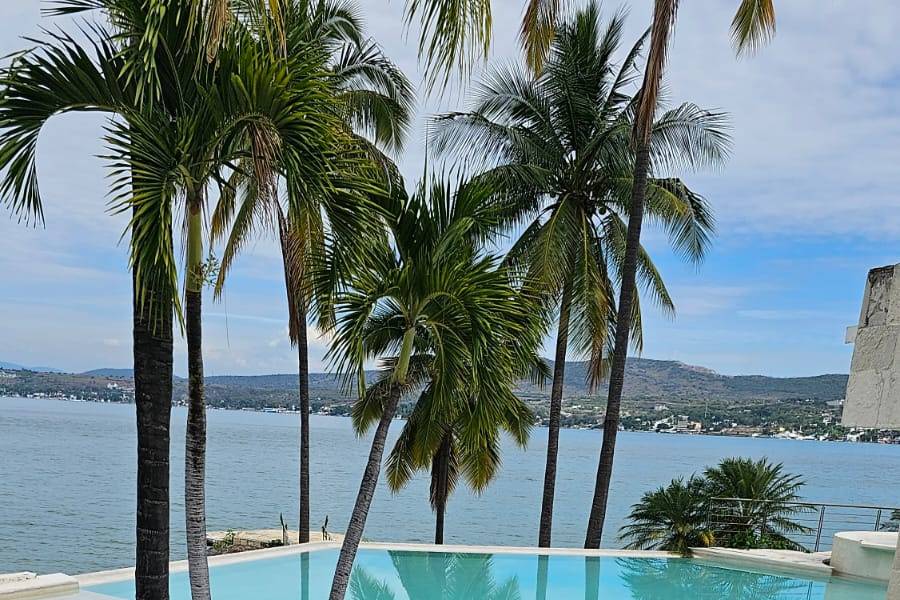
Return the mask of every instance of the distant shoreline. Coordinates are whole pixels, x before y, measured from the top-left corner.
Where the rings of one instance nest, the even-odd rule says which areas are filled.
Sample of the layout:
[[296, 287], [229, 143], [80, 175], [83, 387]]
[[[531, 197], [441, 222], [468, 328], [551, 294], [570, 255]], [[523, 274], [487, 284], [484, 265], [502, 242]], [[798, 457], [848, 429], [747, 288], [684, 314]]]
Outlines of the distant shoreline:
[[[768, 439], [781, 439], [793, 441], [812, 441], [846, 443], [868, 443], [886, 445], [900, 445], [900, 440], [891, 442], [861, 440], [831, 439], [820, 439], [760, 434], [752, 435], [698, 431], [647, 430], [641, 429], [619, 429], [623, 431], [641, 433], [650, 433], [662, 435], [674, 435], [743, 438]], [[42, 400], [50, 400], [77, 403], [107, 404], [129, 406], [133, 406], [135, 402], [124, 402], [55, 396], [15, 395], [5, 394], [1, 398], [8, 398]], [[232, 408], [207, 405], [207, 410], [238, 412], [248, 412], [266, 414], [299, 415], [300, 411], [278, 407], [256, 408]], [[350, 415], [318, 411], [310, 414], [314, 416], [349, 418]], [[561, 428], [571, 430], [598, 431], [603, 427], [571, 426], [563, 426]], [[173, 403], [171, 407], [186, 408], [184, 403]], [[543, 423], [535, 423], [536, 427], [547, 428]], [[395, 420], [403, 420], [401, 416]]]

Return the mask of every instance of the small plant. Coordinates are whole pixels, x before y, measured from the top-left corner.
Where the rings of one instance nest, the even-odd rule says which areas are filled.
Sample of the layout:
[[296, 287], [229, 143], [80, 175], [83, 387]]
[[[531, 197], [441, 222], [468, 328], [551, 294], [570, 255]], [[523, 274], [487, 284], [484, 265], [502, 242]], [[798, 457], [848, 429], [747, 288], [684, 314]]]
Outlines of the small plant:
[[229, 529], [223, 537], [222, 539], [215, 541], [212, 545], [213, 550], [217, 553], [221, 553], [229, 549], [234, 546], [236, 534], [234, 530]]

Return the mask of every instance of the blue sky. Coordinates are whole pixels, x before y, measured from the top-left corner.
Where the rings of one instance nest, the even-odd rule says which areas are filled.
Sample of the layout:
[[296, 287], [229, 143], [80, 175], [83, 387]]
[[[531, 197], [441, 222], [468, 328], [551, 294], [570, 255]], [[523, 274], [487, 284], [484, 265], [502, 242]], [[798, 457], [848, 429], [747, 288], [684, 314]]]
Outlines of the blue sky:
[[[671, 99], [727, 110], [731, 117], [735, 150], [727, 166], [716, 172], [684, 174], [689, 184], [709, 198], [718, 219], [718, 233], [708, 260], [698, 268], [685, 265], [667, 249], [665, 237], [651, 229], [645, 238], [677, 302], [677, 317], [669, 320], [648, 306], [645, 316], [645, 357], [681, 360], [729, 374], [800, 375], [848, 371], [851, 348], [843, 344], [844, 327], [855, 323], [868, 268], [900, 261], [900, 53], [893, 26], [900, 21], [900, 5], [886, 0], [843, 0], [779, 0], [777, 40], [754, 57], [736, 60], [729, 45], [728, 27], [735, 0], [682, 2], [668, 77]], [[39, 143], [39, 175], [45, 202], [46, 228], [34, 229], [0, 218], [0, 360], [72, 370], [130, 366], [130, 289], [125, 245], [118, 243], [126, 221], [105, 213], [106, 192], [100, 140], [102, 116], [60, 116], [47, 128]], [[206, 302], [204, 328], [207, 374], [252, 374], [294, 371], [294, 354], [286, 340], [284, 295], [277, 251], [272, 240], [261, 239], [242, 256], [232, 274], [224, 303]], [[415, 29], [407, 35], [402, 25], [402, 0], [365, 0], [362, 5], [370, 33], [415, 82], [422, 81], [415, 48]], [[417, 122], [400, 165], [410, 183], [420, 175], [424, 161], [424, 122], [429, 114], [466, 105], [462, 85], [420, 101]], [[20, 38], [54, 22], [41, 17], [39, 0], [0, 3], [0, 51], [4, 55], [27, 45]], [[494, 0], [494, 41], [490, 61], [518, 60], [515, 38], [521, 7], [519, 0]], [[630, 11], [626, 40], [635, 40], [649, 20], [651, 0], [625, 2]], [[313, 333], [311, 368], [320, 371], [327, 342]], [[186, 361], [183, 339], [176, 346], [176, 372], [184, 374]], [[607, 2], [603, 7], [608, 16], [624, 4]]]

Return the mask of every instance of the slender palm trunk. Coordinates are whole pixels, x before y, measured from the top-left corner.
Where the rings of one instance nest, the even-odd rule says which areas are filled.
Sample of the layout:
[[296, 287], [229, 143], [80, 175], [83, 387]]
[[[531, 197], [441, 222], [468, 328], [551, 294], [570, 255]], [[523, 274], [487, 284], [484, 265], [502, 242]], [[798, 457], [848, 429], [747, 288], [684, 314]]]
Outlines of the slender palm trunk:
[[370, 506], [378, 480], [388, 431], [392, 420], [396, 412], [400, 397], [402, 384], [406, 381], [407, 373], [415, 339], [415, 327], [410, 327], [405, 331], [393, 377], [393, 383], [388, 397], [384, 402], [382, 415], [376, 430], [355, 504], [341, 548], [330, 593], [329, 600], [343, 600], [350, 580], [351, 571], [362, 535]]
[[616, 325], [615, 344], [610, 372], [610, 379], [607, 406], [603, 432], [603, 439], [597, 473], [594, 493], [585, 542], [585, 548], [599, 548], [605, 519], [620, 415], [621, 400], [636, 287], [636, 273], [649, 165], [649, 143], [639, 142], [635, 158], [632, 198], [630, 207]]
[[199, 197], [189, 202], [185, 307], [185, 319], [188, 359], [188, 416], [185, 441], [185, 512], [190, 586], [192, 600], [210, 600], [210, 589], [207, 559], [205, 497], [206, 413], [205, 408], [202, 345], [202, 218]]
[[558, 459], [561, 406], [564, 383], [571, 301], [571, 287], [568, 281], [564, 287], [561, 300], [556, 343], [554, 370], [549, 410], [548, 441], [538, 543], [539, 547], [549, 547], [551, 542], [553, 511], [557, 465]]
[[135, 596], [137, 600], [169, 600], [169, 449], [173, 364], [172, 303], [171, 291], [162, 286], [145, 296], [145, 301], [141, 303], [141, 292], [135, 283], [133, 287], [133, 333], [134, 377], [137, 430], [137, 482]]
[[450, 463], [452, 448], [452, 433], [448, 430], [444, 436], [432, 462], [431, 495], [431, 500], [436, 519], [435, 534], [435, 544], [444, 544], [444, 527], [446, 506], [449, 494]]
[[299, 543], [309, 542], [310, 495], [309, 490], [309, 426], [310, 414], [307, 325], [307, 304], [302, 292], [302, 282], [298, 280], [303, 274], [295, 272], [297, 262], [303, 258], [296, 256], [297, 250], [292, 242], [292, 234], [290, 224], [279, 207], [277, 212], [289, 315], [289, 330], [292, 343], [296, 344], [298, 356], [298, 392], [300, 411], [300, 438], [299, 445], [300, 455], [299, 474], [298, 539]]
[[375, 433], [364, 473], [354, 507], [342, 545], [330, 593], [329, 600], [343, 600], [349, 583], [351, 571], [362, 535], [370, 506], [378, 480], [389, 427], [396, 411], [400, 396], [400, 387], [395, 384], [384, 406], [383, 412]]
[[310, 409], [307, 330], [306, 329], [307, 313], [305, 303], [300, 303], [297, 318], [300, 326], [297, 333], [300, 415], [300, 462], [299, 485], [299, 543], [309, 542], [310, 531], [309, 527], [310, 519], [310, 485], [309, 481], [310, 459]]

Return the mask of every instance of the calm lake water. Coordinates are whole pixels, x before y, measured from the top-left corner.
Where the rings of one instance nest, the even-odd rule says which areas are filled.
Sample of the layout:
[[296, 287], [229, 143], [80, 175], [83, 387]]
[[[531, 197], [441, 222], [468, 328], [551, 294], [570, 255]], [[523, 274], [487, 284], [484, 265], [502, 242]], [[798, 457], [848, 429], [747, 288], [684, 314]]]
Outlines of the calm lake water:
[[[77, 573], [133, 565], [134, 492], [136, 452], [134, 406], [0, 397], [0, 572], [22, 571]], [[629, 508], [643, 492], [730, 456], [768, 457], [807, 479], [803, 494], [810, 501], [894, 506], [900, 504], [900, 446], [636, 433], [624, 433], [620, 436], [604, 545], [617, 546], [615, 534]], [[296, 524], [298, 415], [210, 410], [207, 489], [209, 529], [278, 528], [280, 512], [294, 528]], [[547, 430], [537, 428], [526, 451], [505, 445], [502, 473], [484, 495], [474, 496], [462, 487], [449, 502], [446, 537], [448, 543], [531, 545], [536, 544]], [[311, 521], [317, 529], [328, 514], [332, 531], [342, 531], [352, 507], [370, 440], [356, 438], [348, 418], [312, 417]], [[601, 438], [600, 431], [566, 430], [562, 431], [553, 542], [557, 547], [582, 545]], [[364, 538], [387, 541], [431, 541], [434, 523], [428, 502], [428, 481], [424, 475], [393, 497], [382, 481], [369, 516]], [[182, 486], [185, 409], [175, 408], [172, 415], [172, 527], [173, 559], [184, 557]], [[399, 433], [401, 422], [394, 423], [393, 434]]]

